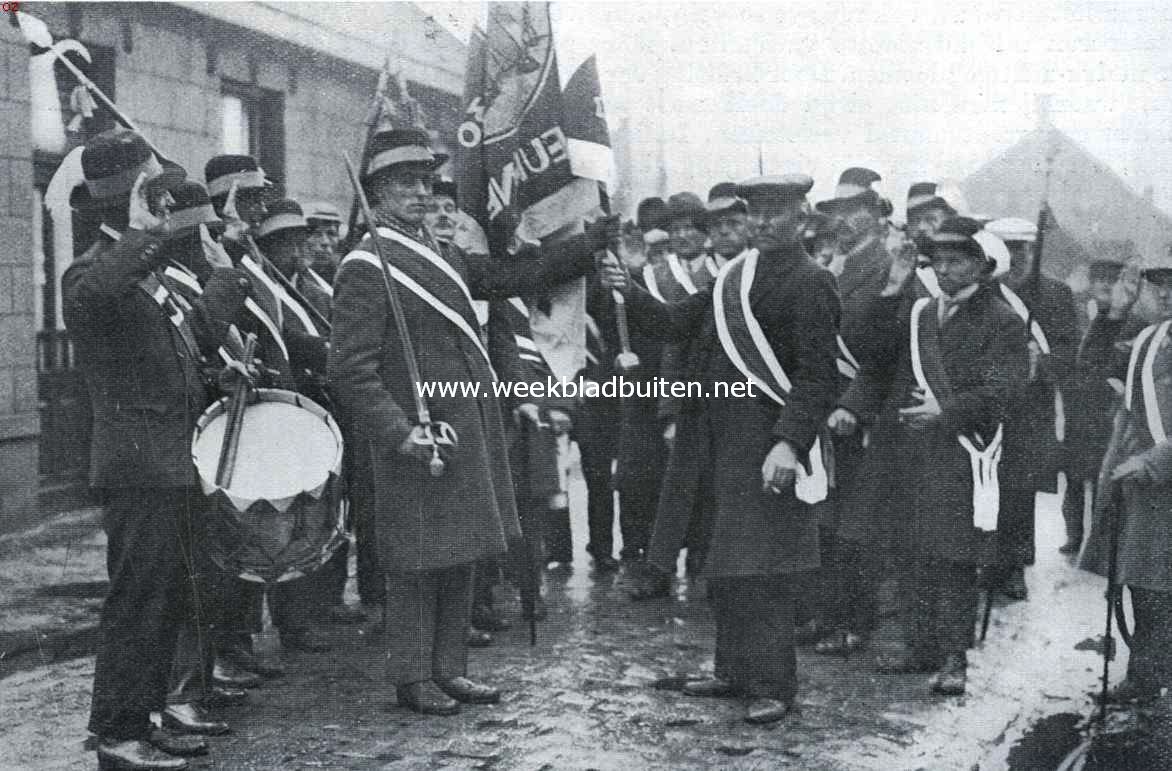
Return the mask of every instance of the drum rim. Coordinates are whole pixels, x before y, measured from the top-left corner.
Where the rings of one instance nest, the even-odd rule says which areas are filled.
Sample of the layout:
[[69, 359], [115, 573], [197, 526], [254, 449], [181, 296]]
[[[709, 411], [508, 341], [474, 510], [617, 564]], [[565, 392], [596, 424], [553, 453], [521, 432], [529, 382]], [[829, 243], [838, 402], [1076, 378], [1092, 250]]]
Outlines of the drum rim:
[[[344, 450], [344, 441], [341, 430], [331, 414], [322, 406], [308, 397], [290, 390], [273, 388], [257, 388], [249, 391], [246, 406], [267, 402], [290, 404], [306, 410], [323, 421], [335, 439], [336, 450], [327, 479], [340, 476]], [[195, 423], [190, 446], [191, 459], [197, 479], [206, 487], [205, 494], [210, 495], [215, 492], [226, 491], [211, 480], [205, 480], [200, 472], [196, 457], [196, 450], [200, 436], [212, 421], [224, 414], [231, 399], [225, 395], [206, 408]]]

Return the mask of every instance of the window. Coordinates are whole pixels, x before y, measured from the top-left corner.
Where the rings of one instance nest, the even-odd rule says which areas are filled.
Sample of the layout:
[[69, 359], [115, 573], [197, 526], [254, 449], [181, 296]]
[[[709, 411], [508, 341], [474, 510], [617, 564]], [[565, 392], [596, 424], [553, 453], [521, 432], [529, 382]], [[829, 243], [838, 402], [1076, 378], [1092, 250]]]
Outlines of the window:
[[285, 157], [284, 93], [225, 79], [222, 83], [221, 107], [222, 133], [221, 149], [223, 153], [253, 155], [269, 177], [284, 183]]

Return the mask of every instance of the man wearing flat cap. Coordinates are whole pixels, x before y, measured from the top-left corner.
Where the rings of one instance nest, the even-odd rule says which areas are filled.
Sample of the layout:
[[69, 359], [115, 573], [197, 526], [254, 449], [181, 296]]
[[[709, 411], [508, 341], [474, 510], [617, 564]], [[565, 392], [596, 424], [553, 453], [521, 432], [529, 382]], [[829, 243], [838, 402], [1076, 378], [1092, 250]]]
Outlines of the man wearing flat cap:
[[[632, 594], [636, 600], [665, 596], [670, 590], [670, 581], [679, 547], [687, 547], [689, 573], [698, 574], [709, 538], [712, 516], [710, 499], [697, 497], [691, 510], [682, 510], [671, 507], [658, 507], [654, 519], [655, 558], [648, 562]], [[713, 261], [718, 268], [745, 252], [749, 246], [748, 204], [744, 199], [737, 197], [735, 183], [719, 183], [710, 190], [704, 217], [705, 232], [714, 250]], [[665, 395], [659, 400], [658, 415], [664, 438], [670, 449], [668, 464], [674, 454], [688, 455], [694, 452], [694, 448], [677, 443], [678, 422], [683, 403], [680, 398]], [[660, 375], [669, 382], [687, 381], [687, 344], [670, 342], [664, 345]]]
[[1037, 228], [1033, 222], [1018, 218], [1002, 218], [987, 223], [985, 229], [1004, 241], [1010, 257], [1007, 273], [1000, 276], [999, 288], [1004, 298], [1029, 327], [1028, 336], [1031, 357], [1030, 376], [1016, 399], [1007, 428], [1003, 457], [1005, 473], [1001, 477], [1001, 510], [998, 529], [998, 561], [991, 571], [989, 585], [1015, 601], [1027, 599], [1028, 589], [1023, 568], [1035, 562], [1035, 500], [1037, 492], [1057, 493], [1057, 476], [1063, 467], [1066, 402], [1072, 392], [1072, 376], [1078, 343], [1077, 312], [1072, 291], [1065, 283], [1040, 273], [1036, 288], [1031, 274], [1036, 258]]
[[[496, 703], [499, 691], [467, 678], [467, 634], [471, 610], [474, 564], [481, 558], [499, 556], [520, 534], [500, 407], [491, 390], [496, 377], [480, 334], [472, 299], [500, 299], [540, 291], [588, 273], [617, 230], [617, 220], [602, 219], [547, 253], [526, 249], [514, 255], [466, 254], [455, 248], [442, 255], [423, 223], [432, 203], [435, 170], [447, 159], [432, 152], [426, 131], [395, 128], [372, 137], [369, 163], [361, 181], [377, 221], [361, 243], [341, 261], [337, 275], [329, 370], [330, 392], [346, 426], [348, 442], [368, 444], [380, 566], [386, 574], [387, 672], [402, 706], [426, 714], [449, 715], [459, 711], [461, 703]], [[409, 355], [418, 364], [420, 378], [427, 382], [479, 384], [479, 394], [423, 397], [433, 425], [423, 426], [408, 368]], [[387, 285], [393, 281], [408, 329], [397, 330]]]
[[[881, 175], [867, 168], [853, 167], [842, 172], [833, 198], [817, 204], [818, 213], [830, 219], [837, 239], [831, 270], [836, 273], [842, 310], [838, 366], [843, 394], [854, 388], [861, 363], [867, 360], [876, 333], [869, 327], [871, 307], [886, 284], [891, 263], [884, 241], [884, 200], [873, 187]], [[823, 544], [826, 561], [823, 612], [822, 620], [832, 633], [817, 642], [815, 651], [829, 655], [844, 655], [861, 646], [873, 623], [866, 597], [873, 591], [860, 568], [866, 561], [856, 547], [835, 537], [832, 545]], [[859, 466], [866, 461], [863, 438], [868, 427], [858, 428], [850, 414], [840, 408], [828, 418], [828, 426], [834, 436], [836, 486], [824, 511], [824, 537], [835, 533], [840, 518], [853, 516], [842, 510], [853, 497]]]
[[[680, 414], [676, 441], [694, 451], [673, 454], [659, 510], [693, 511], [697, 500], [711, 500], [711, 537], [701, 574], [710, 580], [717, 630], [715, 677], [687, 683], [684, 693], [699, 697], [743, 697], [747, 703], [745, 719], [753, 724], [780, 721], [790, 709], [797, 690], [793, 586], [794, 575], [818, 567], [817, 523], [807, 516], [806, 503], [817, 498], [815, 439], [836, 398], [835, 368], [838, 303], [832, 276], [809, 260], [799, 240], [809, 207], [805, 197], [814, 182], [804, 174], [753, 179], [737, 187], [738, 196], [747, 200], [756, 248], [727, 263], [714, 285], [676, 304], [663, 304], [629, 282], [619, 266], [606, 263], [606, 285], [626, 289], [632, 324], [642, 329], [688, 343], [687, 378], [703, 384], [706, 395], [687, 399]], [[673, 555], [679, 543], [664, 543], [663, 555]], [[656, 559], [659, 523], [650, 558]], [[735, 393], [724, 384], [745, 386]]]
[[216, 396], [204, 372], [206, 358], [224, 341], [230, 321], [244, 298], [248, 283], [229, 269], [212, 276], [202, 297], [189, 302], [163, 270], [167, 260], [161, 244], [170, 231], [169, 210], [173, 190], [186, 176], [181, 167], [161, 163], [145, 140], [134, 132], [108, 131], [89, 141], [80, 157], [86, 188], [76, 205], [102, 218], [98, 240], [69, 267], [62, 279], [63, 311], [90, 394], [94, 415], [90, 483], [102, 493], [111, 587], [103, 607], [89, 728], [98, 738], [97, 753], [103, 767], [185, 769], [186, 761], [170, 753], [199, 754], [208, 751], [202, 740], [163, 736], [151, 729], [150, 712], [162, 712], [164, 724], [189, 732], [222, 733], [228, 727], [203, 715], [195, 705], [166, 705], [166, 693], [180, 626], [199, 599], [190, 594], [193, 578], [184, 571], [192, 559], [190, 533], [203, 502], [189, 454], [194, 421]]
[[1167, 438], [1172, 427], [1172, 394], [1166, 374], [1172, 369], [1168, 332], [1172, 327], [1172, 252], [1145, 260], [1137, 277], [1129, 275], [1119, 283], [1117, 313], [1101, 314], [1092, 325], [1092, 332], [1110, 344], [1124, 322], [1122, 310], [1138, 295], [1138, 276], [1149, 285], [1156, 302], [1156, 320], [1135, 335], [1125, 362], [1111, 373], [1125, 388], [1100, 472], [1091, 529], [1080, 560], [1080, 567], [1105, 577], [1112, 568], [1117, 587], [1127, 586], [1134, 620], [1125, 679], [1109, 691], [1108, 698], [1113, 703], [1154, 700], [1172, 685], [1172, 561], [1167, 557], [1172, 549], [1172, 445]]
[[967, 217], [944, 220], [925, 244], [940, 294], [918, 298], [904, 314], [903, 285], [912, 274], [913, 262], [904, 255], [893, 263], [888, 283], [873, 307], [873, 326], [880, 337], [875, 354], [864, 361], [855, 385], [839, 403], [861, 423], [872, 423], [867, 463], [860, 465], [855, 494], [846, 507], [856, 515], [842, 520], [839, 535], [862, 548], [902, 558], [903, 580], [912, 600], [905, 610], [903, 646], [881, 656], [881, 670], [935, 672], [928, 684], [931, 692], [946, 695], [964, 694], [966, 681], [966, 650], [971, 641], [977, 602], [976, 569], [993, 557], [997, 526], [997, 464], [1011, 401], [1027, 378], [1028, 360], [1024, 323], [1002, 299], [992, 276], [998, 239]]
[[1077, 554], [1083, 542], [1086, 501], [1094, 501], [1098, 475], [1112, 429], [1112, 419], [1120, 403], [1119, 393], [1109, 383], [1124, 363], [1119, 360], [1125, 356], [1115, 344], [1133, 339], [1146, 323], [1132, 316], [1131, 311], [1138, 295], [1139, 277], [1135, 270], [1125, 270], [1124, 262], [1114, 257], [1100, 257], [1087, 266], [1091, 297], [1088, 303], [1088, 324], [1077, 351], [1070, 395], [1066, 403], [1067, 439], [1066, 470], [1068, 481], [1063, 507], [1067, 539], [1060, 549], [1063, 554]]
[[309, 229], [307, 240], [312, 276], [331, 288], [339, 257], [338, 252], [340, 241], [341, 216], [335, 204], [323, 201], [312, 201], [303, 206]]

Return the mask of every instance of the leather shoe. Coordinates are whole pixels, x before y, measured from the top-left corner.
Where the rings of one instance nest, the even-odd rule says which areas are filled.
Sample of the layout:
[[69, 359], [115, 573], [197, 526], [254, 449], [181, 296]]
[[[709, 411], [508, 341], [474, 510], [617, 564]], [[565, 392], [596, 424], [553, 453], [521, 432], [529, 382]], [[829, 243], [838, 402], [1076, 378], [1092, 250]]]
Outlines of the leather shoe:
[[707, 679], [689, 681], [683, 684], [682, 692], [687, 695], [695, 697], [724, 698], [737, 695], [737, 689], [728, 681], [718, 678], [709, 678]]
[[213, 682], [215, 686], [232, 689], [243, 688], [253, 688], [259, 686], [263, 679], [258, 674], [240, 669], [226, 659], [218, 658], [214, 661], [213, 672]]
[[331, 650], [332, 644], [318, 631], [310, 627], [282, 631], [281, 636], [282, 648], [297, 649], [309, 652], [325, 652]]
[[222, 735], [228, 733], [230, 729], [227, 723], [211, 719], [193, 702], [183, 704], [168, 704], [161, 714], [163, 726], [183, 733], [213, 735]]
[[468, 647], [477, 648], [484, 648], [492, 646], [494, 639], [491, 633], [473, 626], [469, 628], [466, 639], [466, 643]]
[[255, 654], [250, 650], [242, 646], [233, 646], [222, 651], [223, 657], [240, 669], [259, 675], [263, 678], [268, 679], [280, 677], [286, 673], [283, 666], [277, 663], [268, 662]]
[[1076, 554], [1080, 551], [1082, 543], [1082, 536], [1069, 535], [1066, 541], [1058, 550], [1060, 553], [1069, 555], [1072, 554]]
[[747, 723], [759, 725], [772, 723], [782, 720], [789, 712], [793, 703], [772, 698], [758, 697], [750, 701], [744, 718]]
[[214, 685], [200, 701], [200, 706], [205, 707], [214, 707], [229, 706], [241, 703], [247, 701], [247, 694], [246, 690], [238, 688], [232, 688]]
[[495, 688], [474, 682], [465, 677], [457, 677], [449, 679], [436, 681], [439, 689], [452, 698], [459, 702], [469, 704], [494, 704], [500, 701], [500, 692]]
[[460, 710], [460, 703], [443, 692], [433, 681], [422, 681], [398, 686], [397, 691], [399, 704], [421, 714], [445, 716], [456, 715]]
[[612, 555], [604, 553], [596, 554], [591, 550], [591, 555], [595, 572], [604, 573], [617, 572], [620, 566], [619, 563]]
[[182, 758], [165, 753], [146, 741], [140, 740], [114, 741], [104, 739], [99, 741], [97, 748], [97, 756], [100, 769], [157, 769], [167, 771], [179, 771], [189, 768], [187, 761]]
[[341, 603], [332, 607], [329, 612], [330, 620], [335, 623], [344, 624], [356, 624], [365, 622], [367, 619], [367, 615], [363, 609], [359, 606]]
[[928, 683], [930, 692], [947, 696], [959, 696], [965, 694], [967, 675], [967, 665], [963, 656], [949, 654], [943, 667], [930, 678]]
[[150, 744], [162, 751], [171, 755], [183, 757], [192, 757], [206, 755], [210, 749], [207, 742], [202, 736], [176, 733], [165, 729], [155, 729], [148, 740]]

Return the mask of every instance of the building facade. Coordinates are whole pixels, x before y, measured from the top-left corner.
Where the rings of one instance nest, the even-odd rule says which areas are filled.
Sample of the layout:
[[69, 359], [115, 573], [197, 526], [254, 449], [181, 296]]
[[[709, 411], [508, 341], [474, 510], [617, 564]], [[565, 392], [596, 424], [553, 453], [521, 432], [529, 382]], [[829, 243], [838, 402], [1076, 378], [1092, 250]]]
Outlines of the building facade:
[[[439, 146], [452, 136], [459, 121], [465, 46], [418, 7], [408, 3], [191, 3], [21, 3], [21, 9], [46, 23], [55, 41], [74, 40], [84, 45], [90, 60], [67, 53], [167, 157], [181, 164], [198, 180], [209, 157], [226, 152], [252, 153], [278, 183], [275, 193], [303, 200], [329, 200], [346, 212], [352, 200], [341, 154], [359, 157], [365, 130], [364, 123], [383, 62], [404, 73], [412, 96], [421, 104]], [[5, 245], [0, 273], [0, 532], [27, 525], [43, 511], [75, 501], [84, 484], [90, 418], [83, 384], [73, 368], [72, 350], [61, 320], [59, 279], [73, 256], [90, 244], [93, 226], [76, 218], [50, 180], [67, 152], [114, 122], [101, 107], [92, 107], [66, 68], [45, 57], [32, 57], [18, 30], [5, 23], [0, 38], [0, 110], [4, 135], [0, 143], [0, 237]]]

